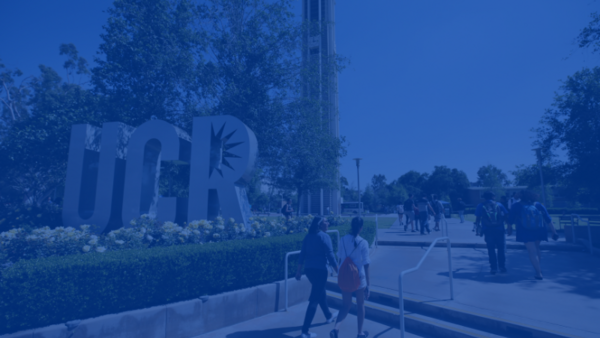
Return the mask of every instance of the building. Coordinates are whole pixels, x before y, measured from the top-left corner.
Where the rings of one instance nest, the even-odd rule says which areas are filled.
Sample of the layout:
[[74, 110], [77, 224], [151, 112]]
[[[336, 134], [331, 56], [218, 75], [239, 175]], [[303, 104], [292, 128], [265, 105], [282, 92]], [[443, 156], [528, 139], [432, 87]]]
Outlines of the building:
[[[324, 108], [323, 115], [328, 121], [328, 132], [339, 138], [338, 91], [338, 81], [336, 71], [331, 72], [326, 66], [336, 53], [335, 42], [335, 0], [303, 0], [302, 7], [302, 14], [305, 22], [310, 23], [308, 31], [304, 37], [303, 62], [315, 62], [319, 64], [319, 70], [322, 81], [318, 89], [308, 85], [305, 89], [305, 95], [319, 95], [322, 101], [327, 103]], [[311, 191], [304, 195], [300, 204], [300, 212], [306, 214], [322, 215], [328, 213], [339, 214], [341, 210], [341, 198], [339, 189], [321, 189], [317, 191]], [[339, 183], [339, 171], [334, 179]]]

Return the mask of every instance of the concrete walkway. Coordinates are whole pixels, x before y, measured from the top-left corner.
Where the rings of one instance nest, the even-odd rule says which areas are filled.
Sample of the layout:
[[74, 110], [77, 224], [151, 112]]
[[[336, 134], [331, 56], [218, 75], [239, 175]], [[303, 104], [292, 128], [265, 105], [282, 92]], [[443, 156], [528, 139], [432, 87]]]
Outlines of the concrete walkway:
[[[423, 301], [434, 302], [439, 305], [470, 312], [500, 320], [514, 322], [575, 337], [600, 337], [600, 258], [583, 252], [563, 251], [562, 247], [574, 246], [561, 240], [556, 242], [543, 243], [542, 264], [545, 280], [536, 281], [526, 250], [507, 249], [507, 274], [490, 275], [486, 248], [452, 248], [452, 266], [454, 286], [454, 300], [449, 300], [448, 258], [446, 248], [435, 248], [419, 270], [406, 276], [404, 282], [405, 297]], [[204, 338], [220, 337], [237, 338], [270, 337], [298, 337], [307, 303], [291, 307], [289, 312], [275, 313], [200, 336]], [[380, 246], [372, 253], [371, 273], [372, 289], [391, 293], [398, 293], [398, 277], [401, 271], [415, 267], [428, 247], [410, 246]], [[424, 242], [429, 243], [435, 238], [441, 236], [441, 232], [433, 232], [429, 235], [407, 232], [397, 224], [388, 229], [379, 230], [379, 241]], [[456, 219], [449, 219], [449, 234], [453, 243], [474, 244], [485, 243], [471, 231], [472, 223], [468, 222], [461, 224]], [[399, 337], [399, 330], [368, 320], [363, 325], [372, 337]], [[322, 313], [319, 309], [311, 330], [321, 337], [327, 337], [334, 324], [325, 325]], [[356, 337], [356, 318], [350, 315], [342, 327], [343, 337]], [[517, 245], [512, 235], [507, 242]]]
[[[282, 338], [299, 337], [301, 333], [301, 328], [308, 302], [305, 302], [289, 308], [289, 312], [279, 312], [270, 314], [251, 321], [241, 323], [196, 337], [197, 338]], [[380, 338], [396, 338], [400, 336], [400, 332], [398, 329], [383, 325], [369, 320], [365, 320], [364, 329], [369, 332], [369, 337]], [[329, 333], [334, 327], [333, 323], [327, 325], [322, 311], [318, 309], [312, 326], [310, 332], [316, 333], [319, 338], [325, 338], [329, 337]], [[349, 314], [342, 324], [340, 331], [339, 337], [356, 337], [357, 331], [357, 323], [356, 316]], [[414, 338], [418, 336], [407, 333], [405, 338]]]
[[[409, 242], [431, 243], [437, 237], [443, 236], [442, 231], [433, 231], [435, 224], [432, 217], [428, 225], [432, 233], [421, 235], [420, 232], [411, 232], [410, 226], [404, 232], [404, 226], [400, 226], [397, 219], [390, 229], [380, 229], [378, 232], [379, 241], [388, 242], [400, 242], [398, 244]], [[483, 237], [477, 237], [473, 231], [473, 223], [468, 221], [462, 223], [457, 219], [453, 218], [445, 219], [448, 223], [448, 233], [451, 239], [453, 245], [464, 247], [467, 244], [474, 244], [481, 247], [485, 247], [485, 243]], [[553, 241], [550, 237], [548, 242], [541, 242], [542, 249], [552, 250], [582, 252], [585, 250], [582, 246], [566, 242], [563, 235], [557, 241]], [[522, 243], [516, 242], [514, 231], [512, 236], [507, 236], [507, 247], [524, 247]]]

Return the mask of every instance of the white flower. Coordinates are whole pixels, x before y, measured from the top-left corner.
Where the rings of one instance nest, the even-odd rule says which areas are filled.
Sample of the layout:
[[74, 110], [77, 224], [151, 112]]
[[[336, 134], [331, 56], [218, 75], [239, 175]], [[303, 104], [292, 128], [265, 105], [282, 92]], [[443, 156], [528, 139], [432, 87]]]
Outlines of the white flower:
[[149, 215], [147, 214], [143, 214], [139, 217], [142, 219], [146, 219], [149, 218]]
[[152, 241], [154, 239], [151, 235], [147, 235], [146, 238], [150, 241]]
[[38, 236], [34, 235], [30, 235], [26, 236], [26, 239], [29, 240], [37, 240], [38, 238]]
[[130, 225], [135, 226], [136, 225], [136, 221], [135, 220], [131, 220], [130, 223]]
[[81, 231], [87, 231], [90, 227], [90, 225], [86, 225], [88, 224], [84, 225], [82, 225], [79, 227], [83, 230]]
[[117, 240], [114, 242], [120, 245], [122, 245], [126, 242], [122, 240], [121, 240]]
[[216, 234], [213, 234], [213, 238], [220, 238], [220, 235], [218, 233], [214, 233]]
[[269, 237], [271, 235], [270, 232], [266, 232], [265, 235], [265, 237]]
[[201, 234], [200, 231], [196, 230], [191, 231], [196, 235], [200, 235]]
[[96, 245], [98, 243], [97, 239], [90, 239], [92, 240], [88, 241], [88, 244], [92, 245]]
[[82, 249], [83, 251], [84, 252], [89, 252], [91, 248], [90, 246], [86, 245], [85, 246], [84, 245]]
[[140, 232], [144, 234], [148, 231], [147, 230], [145, 227], [141, 227], [143, 228], [140, 228]]
[[222, 225], [217, 225], [217, 228], [221, 230], [224, 230], [226, 228]]
[[96, 248], [96, 251], [100, 253], [102, 253], [106, 251], [106, 248], [104, 247], [100, 247]]
[[231, 223], [235, 223], [235, 220], [232, 218], [230, 218], [229, 221]]

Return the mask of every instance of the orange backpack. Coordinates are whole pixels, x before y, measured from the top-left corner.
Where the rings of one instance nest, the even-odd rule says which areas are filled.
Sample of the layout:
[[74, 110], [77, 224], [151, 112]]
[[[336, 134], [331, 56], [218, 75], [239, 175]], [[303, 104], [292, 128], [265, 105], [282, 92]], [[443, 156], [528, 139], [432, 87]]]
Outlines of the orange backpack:
[[[343, 292], [351, 293], [359, 289], [361, 283], [359, 271], [357, 267], [352, 260], [348, 254], [344, 261], [340, 267], [338, 275], [338, 285]], [[344, 252], [346, 253], [345, 245], [342, 239], [342, 243], [344, 246]], [[351, 252], [351, 254], [355, 251], [358, 246]]]

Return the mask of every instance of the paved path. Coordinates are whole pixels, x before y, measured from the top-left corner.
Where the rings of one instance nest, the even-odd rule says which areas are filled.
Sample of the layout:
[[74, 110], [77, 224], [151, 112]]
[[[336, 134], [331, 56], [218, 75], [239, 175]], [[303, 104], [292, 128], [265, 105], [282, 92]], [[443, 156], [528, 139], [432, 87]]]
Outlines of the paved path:
[[[378, 237], [380, 241], [411, 242], [425, 242], [430, 243], [437, 237], [443, 236], [441, 231], [437, 232], [433, 230], [435, 223], [431, 219], [429, 228], [432, 232], [429, 234], [421, 235], [420, 232], [411, 232], [410, 225], [407, 231], [404, 231], [404, 226], [399, 226], [399, 221], [398, 220], [388, 229], [380, 229], [378, 232]], [[453, 244], [485, 244], [483, 238], [476, 236], [473, 230], [473, 223], [468, 221], [461, 223], [458, 219], [452, 218], [447, 219], [448, 225], [448, 233]], [[553, 241], [550, 237], [548, 242], [542, 242], [542, 247], [551, 250], [563, 250], [582, 251], [586, 250], [582, 246], [569, 243], [565, 241], [564, 237], [560, 237], [558, 241]], [[522, 246], [522, 243], [516, 242], [514, 232], [513, 235], [507, 237], [507, 245], [515, 245]]]
[[[554, 246], [568, 246], [572, 245], [561, 240], [557, 242], [544, 243], [545, 248], [542, 252], [542, 265], [545, 277], [543, 281], [533, 279], [534, 272], [525, 250], [507, 249], [507, 274], [490, 275], [486, 249], [478, 248], [452, 248], [452, 259], [455, 299], [450, 302], [447, 252], [446, 248], [434, 248], [420, 270], [406, 276], [404, 283], [405, 297], [434, 302], [446, 306], [549, 330], [581, 337], [600, 337], [600, 258], [583, 252], [577, 252], [553, 250]], [[275, 313], [201, 336], [203, 338], [221, 337], [236, 338], [271, 337], [298, 337], [307, 303], [292, 307], [288, 313]], [[372, 253], [371, 276], [373, 288], [389, 292], [398, 292], [398, 276], [401, 271], [414, 267], [425, 253], [426, 247], [412, 246], [380, 246]], [[436, 237], [441, 236], [441, 232], [433, 232], [428, 235], [406, 232], [397, 224], [388, 229], [379, 230], [379, 240], [419, 241], [430, 242]], [[483, 243], [483, 239], [471, 233], [472, 223], [466, 222], [461, 224], [455, 219], [449, 219], [449, 233], [453, 243]], [[371, 321], [365, 321], [365, 330], [370, 331], [372, 337], [399, 337], [399, 331]], [[318, 310], [312, 329], [320, 337], [327, 337], [333, 324], [325, 325], [322, 313]], [[356, 318], [350, 315], [342, 327], [343, 337], [354, 337], [356, 333]], [[508, 238], [508, 243], [514, 243], [514, 236]]]
[[[299, 337], [301, 333], [301, 328], [308, 302], [305, 302], [289, 308], [289, 312], [280, 312], [274, 313], [252, 320], [218, 330], [196, 337], [197, 338], [282, 338]], [[400, 330], [371, 321], [365, 320], [364, 327], [369, 333], [369, 337], [378, 338], [396, 338], [400, 336]], [[325, 323], [325, 318], [320, 309], [318, 309], [312, 326], [310, 332], [316, 333], [318, 338], [327, 338], [334, 325]], [[357, 331], [357, 323], [356, 316], [352, 315], [347, 316], [340, 329], [340, 337], [356, 337]], [[414, 338], [418, 336], [407, 333], [405, 338]]]

